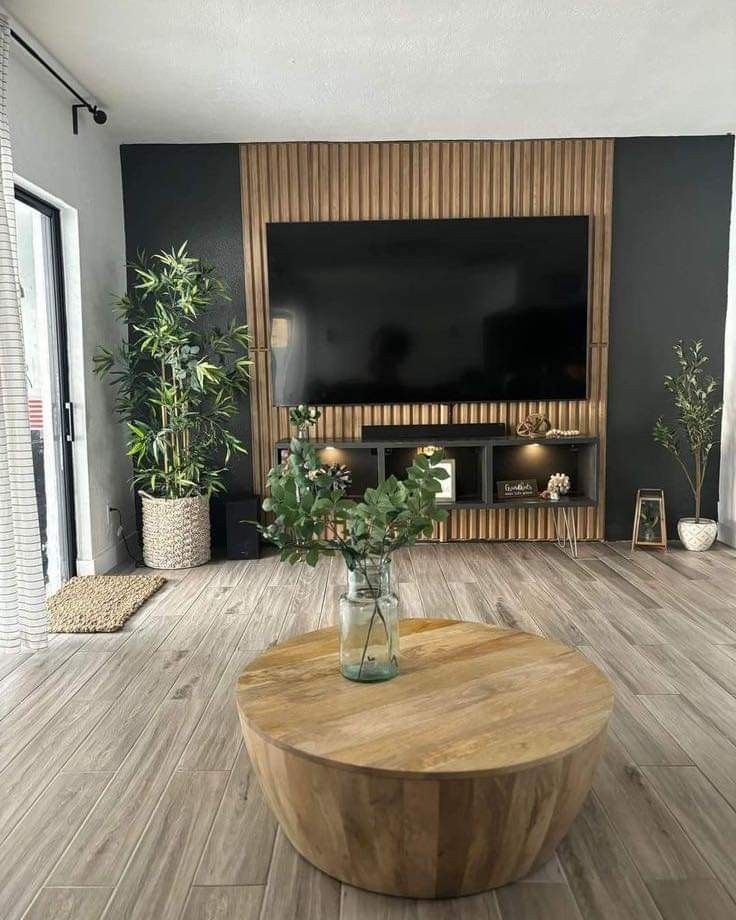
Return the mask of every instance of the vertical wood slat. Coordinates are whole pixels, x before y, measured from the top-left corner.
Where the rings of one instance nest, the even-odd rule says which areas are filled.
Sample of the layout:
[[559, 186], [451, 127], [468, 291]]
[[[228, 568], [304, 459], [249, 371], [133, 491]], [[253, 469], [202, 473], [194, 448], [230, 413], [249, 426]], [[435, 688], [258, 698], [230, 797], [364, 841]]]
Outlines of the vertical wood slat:
[[[255, 489], [261, 488], [271, 462], [273, 442], [289, 436], [288, 411], [272, 407], [270, 369], [266, 238], [266, 222], [450, 217], [589, 215], [591, 220], [589, 295], [589, 400], [569, 402], [552, 401], [455, 404], [449, 410], [453, 420], [463, 422], [503, 421], [511, 431], [528, 412], [541, 411], [559, 428], [575, 427], [601, 438], [599, 508], [577, 511], [580, 539], [602, 539], [604, 519], [608, 325], [609, 315], [613, 141], [609, 139], [569, 140], [349, 143], [242, 144], [241, 175], [247, 311], [255, 362], [251, 398]], [[439, 539], [553, 539], [554, 533], [551, 511], [492, 510], [456, 510], [438, 533]], [[436, 404], [324, 407], [317, 433], [323, 439], [359, 439], [362, 424], [440, 423], [448, 420], [448, 406]]]

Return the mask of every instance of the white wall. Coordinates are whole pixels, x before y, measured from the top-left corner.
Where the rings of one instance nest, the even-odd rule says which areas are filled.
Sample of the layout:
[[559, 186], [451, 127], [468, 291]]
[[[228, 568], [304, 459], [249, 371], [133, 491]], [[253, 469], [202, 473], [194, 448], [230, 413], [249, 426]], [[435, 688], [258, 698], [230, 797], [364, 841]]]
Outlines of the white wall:
[[75, 406], [76, 442], [74, 447], [75, 491], [79, 574], [105, 572], [123, 558], [114, 520], [108, 521], [107, 503], [122, 509], [127, 534], [134, 529], [133, 505], [129, 486], [130, 466], [125, 453], [124, 431], [113, 412], [113, 393], [109, 385], [92, 375], [92, 354], [99, 343], [110, 344], [120, 338], [121, 328], [112, 315], [112, 296], [125, 290], [125, 247], [119, 146], [110, 126], [96, 126], [85, 113], [80, 114], [79, 135], [72, 134], [70, 94], [12, 41], [7, 95], [16, 181], [61, 208], [70, 355], [71, 396]]
[[724, 377], [724, 405], [722, 425], [718, 516], [719, 520], [719, 539], [728, 544], [736, 547], [736, 157], [735, 155], [732, 194], [726, 327], [725, 332]]

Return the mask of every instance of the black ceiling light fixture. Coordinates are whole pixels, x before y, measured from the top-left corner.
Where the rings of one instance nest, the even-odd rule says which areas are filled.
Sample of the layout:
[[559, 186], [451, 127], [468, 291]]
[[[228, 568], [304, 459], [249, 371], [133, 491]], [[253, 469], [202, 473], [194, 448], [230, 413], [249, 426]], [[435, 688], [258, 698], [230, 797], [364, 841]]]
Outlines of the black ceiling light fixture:
[[95, 123], [101, 126], [107, 122], [107, 113], [99, 107], [88, 102], [21, 37], [11, 28], [10, 33], [13, 39], [22, 47], [62, 84], [79, 102], [72, 105], [72, 118], [73, 134], [78, 135], [78, 109], [85, 109], [91, 114]]

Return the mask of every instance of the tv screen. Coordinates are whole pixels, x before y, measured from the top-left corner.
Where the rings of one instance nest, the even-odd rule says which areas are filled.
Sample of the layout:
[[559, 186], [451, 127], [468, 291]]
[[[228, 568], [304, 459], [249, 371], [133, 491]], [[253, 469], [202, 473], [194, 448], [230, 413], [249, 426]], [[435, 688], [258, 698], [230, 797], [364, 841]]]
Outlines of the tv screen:
[[267, 228], [273, 396], [275, 405], [463, 402], [468, 401], [579, 399], [587, 395], [588, 217], [554, 217], [295, 223], [270, 223]]

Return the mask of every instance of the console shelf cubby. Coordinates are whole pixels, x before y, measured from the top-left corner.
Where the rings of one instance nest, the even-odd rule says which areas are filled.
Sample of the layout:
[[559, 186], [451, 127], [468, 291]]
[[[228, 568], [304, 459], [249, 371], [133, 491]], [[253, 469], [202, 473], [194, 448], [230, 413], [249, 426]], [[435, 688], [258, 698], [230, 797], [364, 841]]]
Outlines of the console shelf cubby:
[[[319, 460], [324, 464], [343, 464], [352, 471], [352, 485], [346, 497], [355, 498], [361, 496], [367, 488], [375, 488], [381, 479], [379, 464], [378, 448], [374, 445], [368, 445], [360, 442], [336, 441], [329, 444], [318, 442], [313, 442], [317, 452]], [[282, 441], [277, 443], [277, 461], [281, 462], [289, 451], [289, 441]]]
[[[485, 447], [481, 444], [448, 443], [443, 445], [445, 458], [455, 460], [456, 498], [455, 505], [462, 507], [483, 506], [486, 502], [484, 469]], [[384, 473], [386, 477], [394, 475], [402, 479], [417, 453], [417, 447], [422, 445], [404, 445], [384, 448]]]
[[566, 473], [571, 479], [571, 492], [554, 505], [589, 507], [598, 504], [598, 438], [581, 436], [574, 438], [546, 439], [510, 438], [492, 442], [491, 451], [490, 474], [494, 490], [490, 503], [492, 507], [541, 507], [553, 505], [549, 500], [538, 498], [525, 498], [510, 500], [499, 500], [495, 491], [495, 485], [498, 481], [519, 479], [534, 479], [540, 492], [545, 489], [550, 476], [554, 473]]
[[[359, 497], [367, 487], [374, 487], [390, 475], [403, 476], [420, 446], [431, 443], [444, 447], [445, 457], [455, 459], [456, 499], [448, 508], [487, 508], [496, 509], [526, 507], [595, 507], [598, 502], [598, 437], [580, 435], [572, 438], [534, 439], [512, 437], [469, 440], [454, 438], [441, 440], [427, 439], [410, 442], [403, 440], [376, 442], [347, 441], [313, 442], [321, 462], [345, 464], [353, 473], [353, 484], [348, 497]], [[496, 483], [503, 480], [535, 479], [539, 493], [544, 490], [551, 473], [566, 473], [570, 478], [572, 487], [569, 495], [554, 503], [538, 497], [502, 500], [497, 497]], [[275, 445], [274, 462], [279, 463], [288, 453], [289, 441], [280, 441]]]

